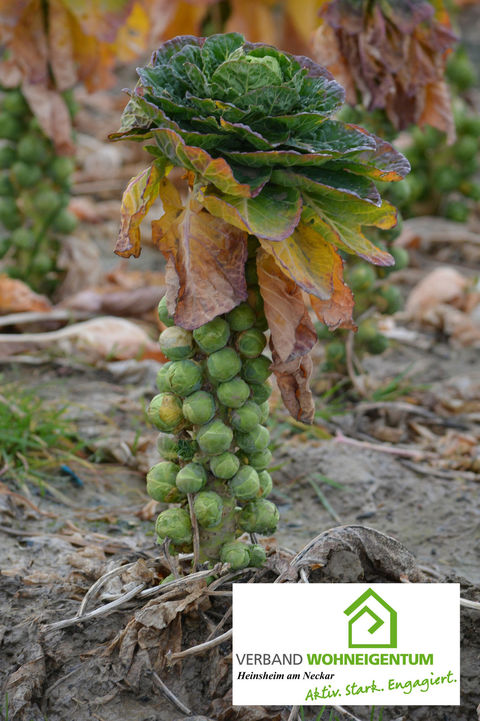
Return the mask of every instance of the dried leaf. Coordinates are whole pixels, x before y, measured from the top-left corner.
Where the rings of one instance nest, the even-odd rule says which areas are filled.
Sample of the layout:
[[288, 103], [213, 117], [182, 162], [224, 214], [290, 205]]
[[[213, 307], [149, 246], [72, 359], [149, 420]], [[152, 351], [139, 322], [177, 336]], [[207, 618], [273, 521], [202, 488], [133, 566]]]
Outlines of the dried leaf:
[[334, 77], [345, 90], [346, 96], [346, 101], [353, 106], [356, 102], [356, 92], [354, 80], [345, 57], [342, 54], [337, 37], [333, 28], [325, 22], [319, 26], [314, 35], [313, 40], [313, 52], [312, 56], [318, 63], [327, 67]]
[[432, 4], [426, 0], [403, 3], [386, 0], [367, 4], [349, 0], [331, 0], [324, 3], [321, 12], [323, 24], [316, 34], [315, 50], [316, 58], [325, 64], [346, 88], [349, 102], [355, 105], [357, 93], [361, 95], [365, 106], [369, 109], [384, 108], [392, 124], [399, 130], [413, 123], [428, 123], [451, 134], [452, 125], [450, 103], [443, 81], [447, 53], [456, 39], [451, 29], [449, 19], [441, 0]]
[[58, 154], [62, 154], [69, 155], [75, 153], [75, 147], [71, 135], [71, 123], [69, 111], [61, 95], [41, 84], [34, 84], [24, 83], [22, 87], [22, 91], [27, 101], [38, 120], [45, 134], [52, 139]]
[[61, 91], [67, 90], [75, 85], [77, 78], [77, 71], [75, 63], [71, 19], [68, 11], [61, 0], [49, 0], [48, 7], [48, 49], [50, 66], [57, 88]]
[[11, 278], [3, 274], [0, 277], [0, 314], [4, 314], [33, 311], [50, 311], [51, 305], [47, 298], [37, 294], [33, 291], [23, 282], [19, 280]]
[[317, 335], [314, 327], [306, 309], [301, 289], [288, 277], [282, 271], [271, 254], [262, 249], [257, 252], [257, 266], [260, 289], [264, 302], [265, 313], [271, 334], [273, 346], [281, 362], [285, 362], [306, 355], [316, 343]]
[[287, 362], [280, 362], [277, 355], [274, 350], [273, 355], [273, 364], [271, 367], [275, 375], [282, 397], [284, 404], [294, 418], [302, 422], [309, 424], [313, 422], [315, 410], [315, 406], [313, 396], [309, 386], [309, 382], [313, 369], [313, 363], [310, 355], [305, 355]]
[[159, 220], [152, 223], [152, 235], [154, 242], [160, 249], [167, 260], [166, 281], [167, 288], [166, 297], [168, 310], [174, 316], [176, 323], [185, 328], [194, 329], [231, 309], [246, 299], [247, 294], [244, 273], [244, 266], [247, 256], [246, 233], [204, 211], [195, 201], [191, 200], [176, 218], [173, 210]]
[[427, 274], [412, 290], [405, 305], [405, 312], [410, 320], [422, 322], [439, 306], [443, 304], [449, 304], [460, 301], [465, 292], [469, 281], [463, 275], [453, 268], [449, 267], [439, 267]]
[[121, 213], [121, 226], [114, 252], [118, 255], [128, 258], [132, 255], [138, 257], [141, 251], [141, 243], [140, 226], [141, 222], [148, 212], [149, 208], [159, 195], [160, 180], [164, 175], [154, 163], [142, 171], [138, 175], [131, 179], [125, 190], [122, 198]]
[[448, 143], [454, 143], [456, 138], [455, 126], [452, 109], [450, 92], [447, 83], [443, 80], [438, 80], [427, 85], [424, 90], [425, 96], [423, 109], [418, 121], [418, 126], [430, 125], [446, 133]]
[[72, 325], [56, 331], [42, 333], [4, 334], [0, 336], [0, 348], [2, 353], [15, 352], [21, 352], [34, 348], [48, 349], [53, 348], [57, 354], [63, 354], [69, 357], [80, 356], [87, 362], [94, 363], [106, 360], [137, 358], [153, 358], [166, 363], [166, 359], [159, 349], [157, 343], [152, 340], [144, 330], [134, 323], [125, 319], [105, 316]]
[[354, 301], [353, 293], [343, 280], [343, 263], [338, 256], [339, 262], [335, 264], [333, 272], [333, 291], [330, 297], [326, 300], [322, 300], [318, 296], [310, 295], [310, 301], [313, 309], [319, 320], [333, 330], [340, 328], [355, 330], [357, 327], [353, 319]]

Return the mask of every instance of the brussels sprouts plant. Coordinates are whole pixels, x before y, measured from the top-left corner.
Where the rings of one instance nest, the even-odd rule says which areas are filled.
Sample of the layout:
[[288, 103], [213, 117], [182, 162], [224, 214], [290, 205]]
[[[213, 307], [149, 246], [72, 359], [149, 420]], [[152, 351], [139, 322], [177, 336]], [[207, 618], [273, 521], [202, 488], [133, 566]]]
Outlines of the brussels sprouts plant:
[[61, 235], [73, 232], [77, 222], [75, 216], [68, 211], [67, 207], [70, 197], [69, 187], [73, 170], [73, 161], [70, 157], [57, 155], [52, 141], [44, 134], [19, 88], [0, 90], [0, 261], [9, 275], [27, 281], [35, 290], [50, 292], [58, 279], [56, 260]]
[[[153, 157], [152, 163], [129, 183], [122, 200], [122, 221], [116, 252], [123, 257], [138, 256], [141, 249], [140, 223], [159, 197], [164, 213], [152, 222], [152, 239], [166, 259], [166, 294], [159, 307], [159, 316], [166, 329], [160, 334], [160, 347], [169, 360], [158, 376], [159, 394], [152, 400], [148, 415], [162, 433], [159, 447], [166, 461], [179, 467], [175, 483], [181, 497], [157, 519], [158, 538], [169, 538], [173, 549], [199, 548], [199, 561], [225, 560], [234, 568], [261, 565], [265, 555], [255, 536], [275, 532], [279, 513], [268, 496], [271, 490], [268, 420], [269, 376], [273, 371], [287, 408], [298, 421], [313, 422], [314, 406], [308, 383], [313, 365], [309, 354], [318, 337], [308, 307], [330, 328], [352, 328], [353, 295], [343, 279], [343, 255], [353, 254], [380, 266], [391, 266], [395, 259], [365, 236], [364, 226], [388, 229], [396, 224], [396, 209], [381, 198], [374, 181], [400, 181], [410, 169], [407, 161], [390, 144], [356, 126], [332, 119], [344, 100], [344, 91], [326, 70], [306, 57], [294, 56], [266, 45], [246, 43], [241, 35], [235, 33], [201, 38], [186, 36], [167, 41], [138, 72], [139, 80], [124, 111], [120, 130], [110, 137], [143, 142]], [[170, 466], [163, 473], [153, 472], [150, 483], [153, 498], [170, 495]], [[182, 196], [169, 173], [179, 167], [188, 186]], [[237, 540], [244, 532], [251, 535], [251, 545]], [[164, 439], [167, 432], [174, 433], [173, 444]], [[196, 447], [192, 456], [179, 451]]]

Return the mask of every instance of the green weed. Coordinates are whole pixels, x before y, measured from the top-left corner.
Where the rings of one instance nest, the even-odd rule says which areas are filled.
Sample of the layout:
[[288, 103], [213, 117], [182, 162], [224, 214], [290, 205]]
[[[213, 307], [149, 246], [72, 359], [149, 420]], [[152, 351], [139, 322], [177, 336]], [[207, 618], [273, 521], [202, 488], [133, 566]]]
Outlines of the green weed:
[[35, 389], [23, 387], [20, 382], [10, 382], [3, 385], [0, 395], [0, 457], [4, 471], [20, 483], [31, 481], [41, 486], [44, 479], [51, 475], [51, 470], [70, 458], [81, 449], [83, 445], [77, 433], [74, 423], [64, 417], [66, 406], [40, 398]]

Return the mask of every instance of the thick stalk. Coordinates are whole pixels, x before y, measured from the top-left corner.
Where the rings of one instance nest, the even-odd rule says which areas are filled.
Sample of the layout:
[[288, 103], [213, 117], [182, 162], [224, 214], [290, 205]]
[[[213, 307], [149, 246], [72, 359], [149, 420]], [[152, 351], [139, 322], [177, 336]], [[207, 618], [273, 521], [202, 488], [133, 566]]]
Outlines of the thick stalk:
[[264, 549], [257, 544], [242, 543], [236, 540], [242, 533], [271, 534], [277, 526], [278, 510], [267, 498], [273, 484], [267, 470], [271, 460], [268, 431], [264, 424], [268, 416], [270, 359], [264, 355], [266, 323], [256, 277], [255, 254], [258, 243], [254, 242], [246, 270], [248, 301], [192, 332], [176, 326], [168, 315], [164, 301], [159, 304], [159, 317], [168, 326], [160, 337], [160, 346], [169, 360], [158, 373], [157, 384], [160, 392], [152, 401], [149, 408], [149, 418], [163, 432], [159, 438], [159, 449], [163, 459], [150, 470], [147, 479], [147, 490], [155, 500], [176, 504], [161, 513], [157, 520], [156, 529], [160, 541], [171, 538], [171, 549], [190, 551], [193, 543], [192, 527], [199, 526], [199, 561], [226, 561], [236, 568], [261, 565], [265, 557]]

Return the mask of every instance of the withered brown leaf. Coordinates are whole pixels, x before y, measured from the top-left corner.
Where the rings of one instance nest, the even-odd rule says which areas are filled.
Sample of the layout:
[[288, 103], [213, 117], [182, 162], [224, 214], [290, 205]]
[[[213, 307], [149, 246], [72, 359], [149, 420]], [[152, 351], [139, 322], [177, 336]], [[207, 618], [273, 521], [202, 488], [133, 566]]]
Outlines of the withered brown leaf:
[[278, 358], [278, 354], [272, 350], [272, 356], [275, 363], [271, 366], [276, 378], [282, 397], [284, 404], [292, 416], [299, 421], [309, 424], [313, 423], [315, 408], [313, 396], [309, 386], [309, 382], [313, 369], [313, 363], [310, 355], [306, 355], [286, 362], [281, 362]]
[[152, 238], [167, 260], [166, 277], [166, 300], [168, 310], [178, 325], [188, 329], [194, 329], [220, 315], [227, 312], [246, 299], [247, 295], [244, 268], [247, 257], [247, 234], [204, 210], [191, 198], [186, 206], [178, 213], [172, 205], [159, 220], [152, 222]]
[[285, 275], [272, 256], [261, 248], [257, 253], [257, 267], [260, 290], [264, 303], [264, 308], [271, 335], [273, 346], [281, 362], [292, 360], [309, 353], [318, 338], [316, 332], [305, 305], [302, 291], [296, 283]]

